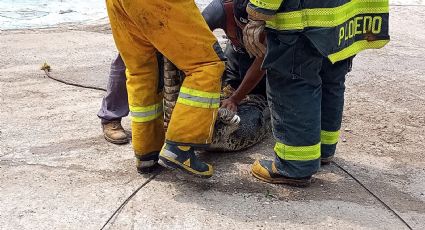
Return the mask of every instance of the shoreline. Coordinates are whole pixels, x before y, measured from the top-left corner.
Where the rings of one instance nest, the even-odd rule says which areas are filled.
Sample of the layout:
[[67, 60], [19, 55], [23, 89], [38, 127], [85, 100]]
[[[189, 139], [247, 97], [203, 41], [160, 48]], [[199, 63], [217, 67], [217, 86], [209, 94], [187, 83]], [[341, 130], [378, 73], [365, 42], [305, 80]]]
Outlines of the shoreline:
[[0, 34], [15, 33], [36, 32], [36, 31], [49, 32], [60, 31], [77, 30], [91, 32], [98, 32], [111, 33], [109, 22], [109, 21], [106, 17], [105, 19], [99, 20], [93, 23], [88, 24], [84, 23], [78, 23], [74, 22], [57, 24], [58, 25], [52, 26], [43, 27], [31, 28], [9, 29], [0, 29]]
[[[99, 19], [83, 21], [79, 22], [68, 22], [51, 25], [43, 27], [35, 27], [21, 28], [5, 29], [1, 29], [1, 26], [0, 29], [0, 33], [8, 32], [25, 31], [44, 30], [55, 29], [62, 30], [67, 28], [74, 29], [78, 29], [83, 30], [87, 28], [91, 28], [102, 27], [109, 24], [109, 20], [107, 16], [104, 17]], [[423, 0], [423, 3], [413, 4], [401, 4], [397, 2], [397, 3], [390, 4], [390, 8], [410, 7], [412, 8], [421, 7], [425, 7], [425, 0]]]

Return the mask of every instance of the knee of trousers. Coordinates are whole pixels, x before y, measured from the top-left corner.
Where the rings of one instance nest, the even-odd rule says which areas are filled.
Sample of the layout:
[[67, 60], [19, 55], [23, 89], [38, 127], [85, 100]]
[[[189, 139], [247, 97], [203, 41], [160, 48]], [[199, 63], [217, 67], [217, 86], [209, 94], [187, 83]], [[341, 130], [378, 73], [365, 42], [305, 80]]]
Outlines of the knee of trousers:
[[221, 78], [223, 73], [225, 69], [225, 63], [222, 61], [217, 60], [217, 61], [212, 62], [207, 65], [197, 67], [189, 71], [185, 71], [186, 77], [183, 82], [182, 86], [193, 89], [208, 92], [220, 92], [221, 88]]
[[159, 78], [159, 73], [156, 66], [153, 68], [149, 68], [154, 71], [131, 73], [127, 70], [126, 73], [127, 78], [126, 85], [128, 97], [129, 105], [132, 106], [146, 106], [156, 104], [163, 100], [163, 94]]

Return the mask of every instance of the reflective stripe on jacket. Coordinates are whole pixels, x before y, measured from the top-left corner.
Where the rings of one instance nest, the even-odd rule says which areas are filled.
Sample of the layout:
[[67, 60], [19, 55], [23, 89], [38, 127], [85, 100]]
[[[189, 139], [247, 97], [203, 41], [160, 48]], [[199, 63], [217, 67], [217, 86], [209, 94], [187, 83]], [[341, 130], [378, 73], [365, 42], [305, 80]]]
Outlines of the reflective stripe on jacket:
[[248, 7], [248, 11], [254, 11], [259, 14], [271, 19], [266, 21], [268, 28], [279, 33], [295, 33], [300, 32], [306, 35], [323, 55], [328, 57], [332, 63], [342, 60], [355, 55], [361, 51], [367, 49], [376, 49], [381, 48], [389, 42], [389, 0], [277, 0], [250, 0]]

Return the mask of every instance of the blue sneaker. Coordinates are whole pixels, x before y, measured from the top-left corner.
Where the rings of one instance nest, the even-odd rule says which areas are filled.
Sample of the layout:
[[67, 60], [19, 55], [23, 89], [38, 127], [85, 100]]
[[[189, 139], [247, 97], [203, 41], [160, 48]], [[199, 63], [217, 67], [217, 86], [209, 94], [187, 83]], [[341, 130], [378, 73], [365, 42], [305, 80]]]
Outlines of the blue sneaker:
[[163, 147], [159, 155], [159, 159], [158, 163], [163, 166], [170, 169], [178, 169], [184, 172], [200, 177], [205, 178], [210, 178], [213, 174], [213, 170], [212, 166], [199, 160], [195, 154], [194, 149], [189, 146], [179, 146], [171, 144], [166, 143]]

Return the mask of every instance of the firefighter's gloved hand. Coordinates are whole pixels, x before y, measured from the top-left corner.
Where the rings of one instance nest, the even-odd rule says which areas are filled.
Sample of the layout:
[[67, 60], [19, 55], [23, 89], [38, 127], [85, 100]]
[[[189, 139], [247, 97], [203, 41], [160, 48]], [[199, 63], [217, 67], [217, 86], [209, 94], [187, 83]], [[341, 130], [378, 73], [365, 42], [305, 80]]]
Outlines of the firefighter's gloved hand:
[[266, 51], [266, 47], [261, 41], [260, 37], [263, 32], [265, 28], [265, 21], [259, 20], [251, 20], [251, 18], [243, 30], [243, 39], [245, 47], [248, 53], [251, 57], [255, 56], [256, 57], [260, 57], [264, 56]]

